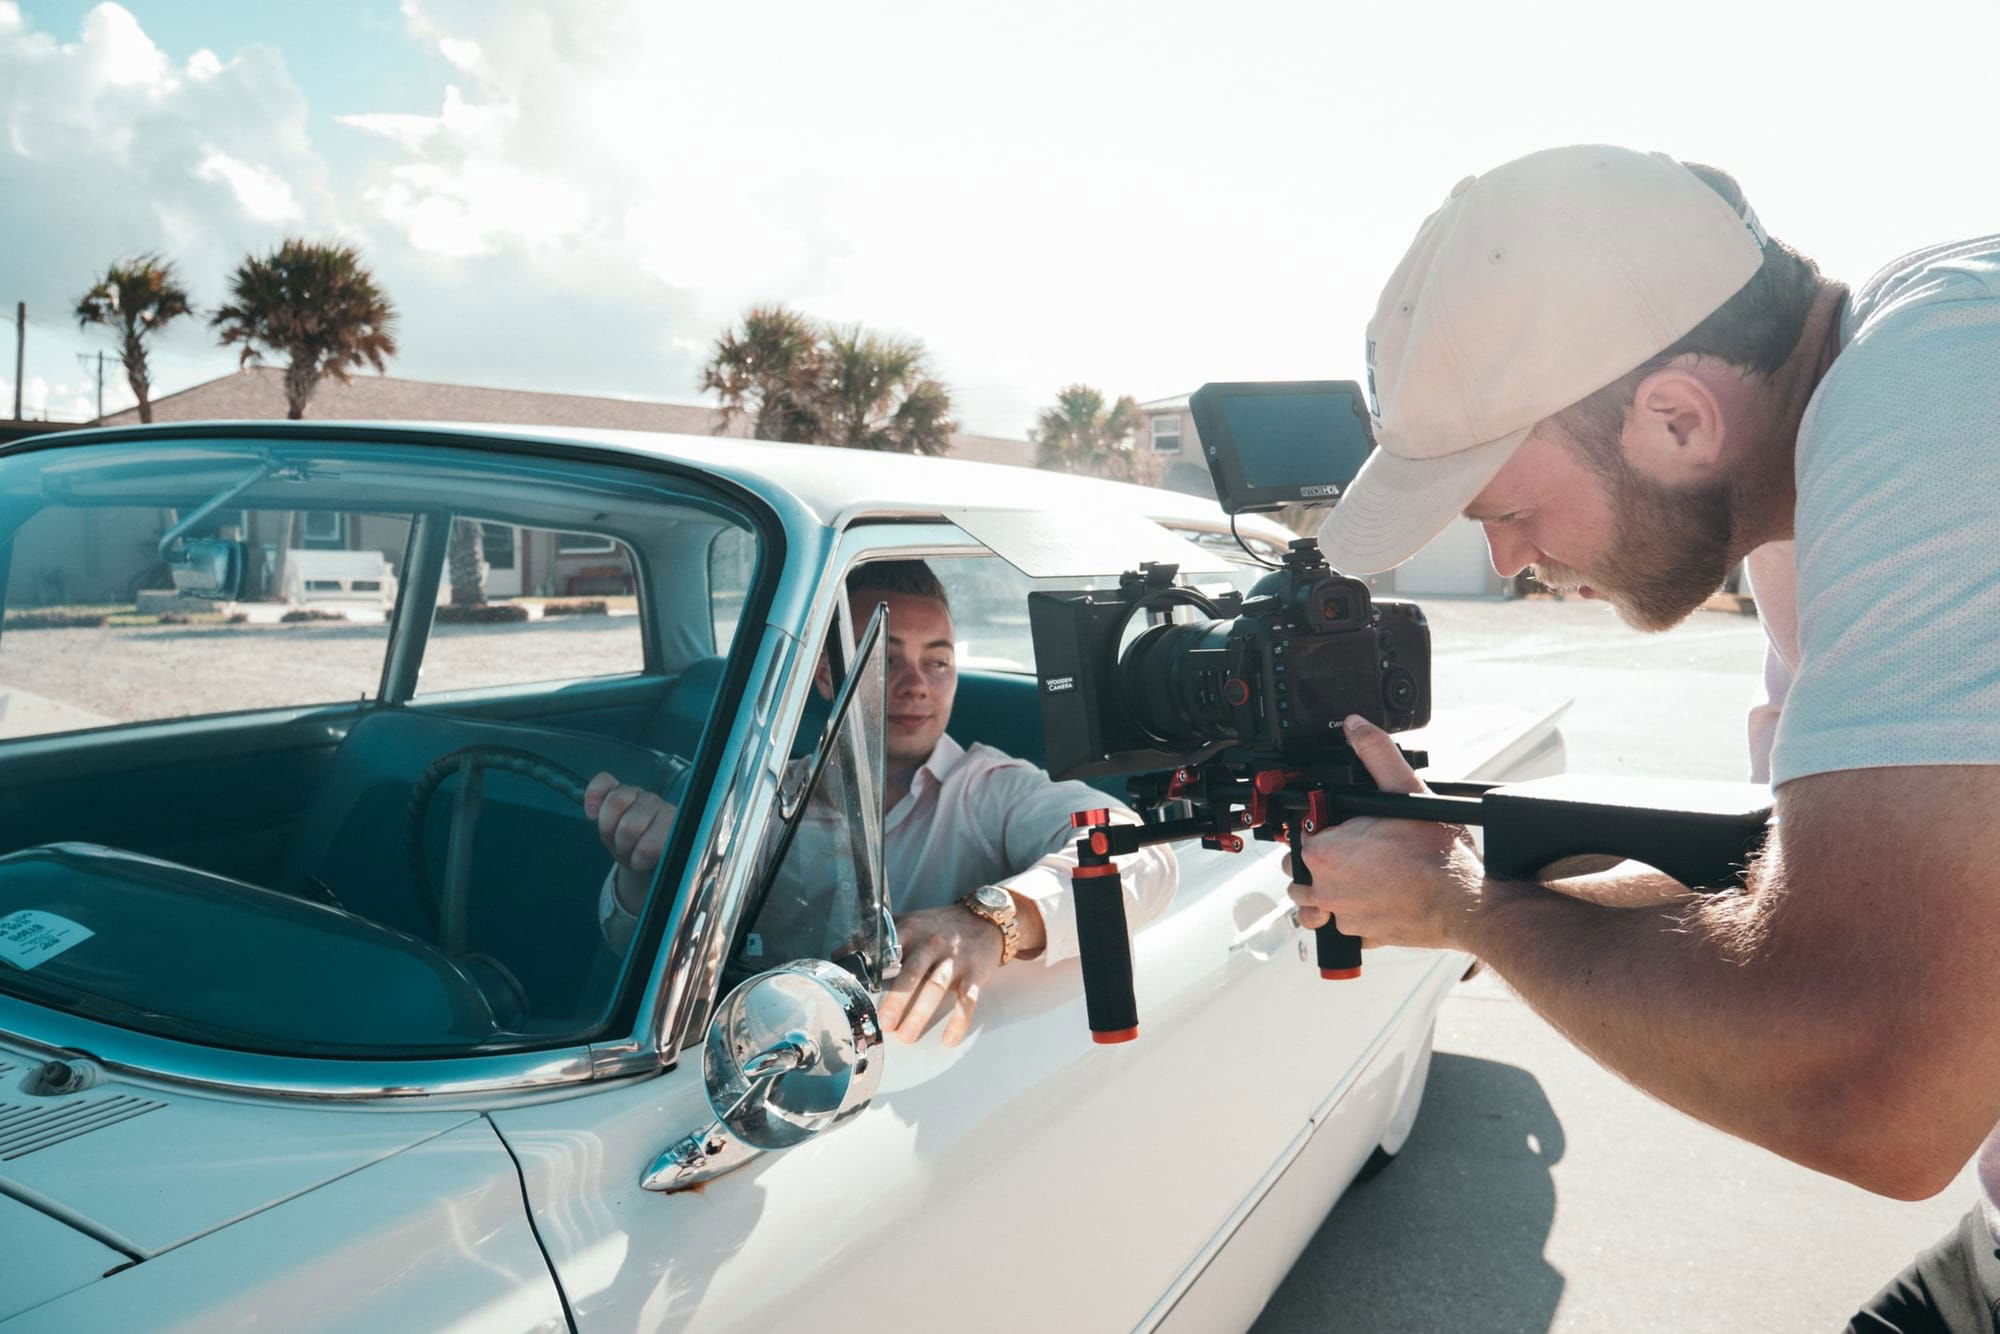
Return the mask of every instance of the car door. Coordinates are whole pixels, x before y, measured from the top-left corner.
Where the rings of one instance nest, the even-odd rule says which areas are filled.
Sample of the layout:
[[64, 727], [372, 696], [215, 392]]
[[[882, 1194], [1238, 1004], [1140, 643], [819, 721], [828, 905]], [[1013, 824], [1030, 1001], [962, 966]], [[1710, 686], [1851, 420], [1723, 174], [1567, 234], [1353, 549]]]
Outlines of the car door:
[[[932, 1033], [914, 1045], [891, 1044], [874, 1104], [843, 1127], [674, 1196], [640, 1190], [638, 1178], [667, 1143], [709, 1122], [698, 1062], [690, 1058], [657, 1079], [494, 1116], [521, 1160], [542, 1236], [582, 1329], [873, 1328], [936, 1324], [966, 1329], [1014, 1327], [1014, 1307], [995, 1295], [1025, 1281], [1036, 1303], [1075, 1329], [1140, 1326], [1283, 1163], [1328, 1093], [1356, 1070], [1429, 964], [1371, 966], [1360, 981], [1326, 984], [1302, 958], [1274, 848], [1247, 855], [1184, 852], [1180, 891], [1166, 913], [1137, 933], [1134, 952], [1142, 1036], [1133, 1044], [1102, 1048], [1089, 1041], [1076, 964], [1018, 964], [990, 987], [971, 1037], [949, 1050]], [[850, 532], [839, 569], [864, 556], [986, 554], [948, 524]]]

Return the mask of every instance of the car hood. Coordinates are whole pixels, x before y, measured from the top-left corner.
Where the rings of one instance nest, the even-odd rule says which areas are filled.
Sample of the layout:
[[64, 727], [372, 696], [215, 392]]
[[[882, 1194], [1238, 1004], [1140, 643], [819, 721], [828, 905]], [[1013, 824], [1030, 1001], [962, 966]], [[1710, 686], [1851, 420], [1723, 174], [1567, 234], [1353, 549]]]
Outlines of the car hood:
[[4, 1282], [0, 1282], [0, 1321], [54, 1299], [94, 1281], [111, 1270], [129, 1262], [130, 1258], [37, 1208], [10, 1198], [0, 1198], [0, 1256], [4, 1256]]
[[25, 1086], [39, 1059], [0, 1045], [0, 1256], [7, 1256], [7, 1280], [0, 1283], [0, 1320], [131, 1261], [149, 1258], [413, 1146], [476, 1117], [477, 1113], [390, 1109], [345, 1109], [286, 1099], [227, 1098], [107, 1075], [80, 1092], [52, 1097], [30, 1095]]

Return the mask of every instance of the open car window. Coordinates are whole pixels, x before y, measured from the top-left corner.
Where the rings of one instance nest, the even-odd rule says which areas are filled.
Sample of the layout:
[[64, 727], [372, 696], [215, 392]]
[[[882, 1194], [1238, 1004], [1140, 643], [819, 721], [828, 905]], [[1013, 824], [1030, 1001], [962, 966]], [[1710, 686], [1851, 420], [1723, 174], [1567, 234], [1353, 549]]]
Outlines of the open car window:
[[[600, 772], [660, 795], [667, 809], [643, 874], [677, 886], [704, 773], [733, 715], [727, 662], [755, 635], [720, 637], [706, 556], [722, 533], [736, 534], [744, 585], [731, 590], [731, 629], [765, 568], [752, 515], [702, 484], [609, 466], [440, 445], [183, 438], [37, 449], [0, 457], [0, 533], [8, 599], [0, 642], [0, 778], [33, 769], [0, 812], [0, 994], [165, 1037], [280, 1055], [433, 1055], [569, 1043], [601, 1030], [632, 960], [603, 930], [599, 899], [615, 862], [580, 800]], [[466, 537], [484, 562], [477, 596], [453, 602], [452, 556], [467, 557]]]

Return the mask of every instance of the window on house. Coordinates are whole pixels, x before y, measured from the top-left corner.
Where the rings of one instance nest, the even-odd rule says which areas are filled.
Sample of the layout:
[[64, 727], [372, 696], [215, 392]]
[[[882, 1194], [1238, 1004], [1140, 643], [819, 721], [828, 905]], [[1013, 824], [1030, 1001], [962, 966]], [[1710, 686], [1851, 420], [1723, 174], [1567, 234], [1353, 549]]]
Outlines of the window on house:
[[1151, 438], [1154, 452], [1165, 454], [1178, 454], [1181, 450], [1181, 418], [1177, 415], [1154, 416], [1151, 420]]
[[481, 542], [483, 557], [491, 570], [512, 571], [516, 564], [515, 528], [508, 524], [482, 522], [481, 527]]
[[344, 549], [347, 545], [347, 515], [341, 512], [307, 511], [301, 515], [300, 544], [305, 549]]

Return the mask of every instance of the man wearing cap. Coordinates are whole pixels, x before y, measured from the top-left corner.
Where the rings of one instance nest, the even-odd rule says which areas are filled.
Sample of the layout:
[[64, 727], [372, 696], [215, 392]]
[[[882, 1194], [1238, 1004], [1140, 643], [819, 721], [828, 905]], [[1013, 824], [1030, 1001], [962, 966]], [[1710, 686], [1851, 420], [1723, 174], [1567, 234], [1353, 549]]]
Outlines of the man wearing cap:
[[[1752, 773], [1774, 784], [1779, 823], [1744, 892], [1696, 898], [1660, 874], [1632, 867], [1549, 885], [1489, 880], [1464, 832], [1408, 821], [1356, 819], [1315, 837], [1305, 851], [1314, 886], [1292, 888], [1307, 926], [1331, 913], [1369, 943], [1460, 948], [1481, 958], [1594, 1058], [1671, 1105], [1801, 1163], [1898, 1199], [1935, 1195], [1978, 1153], [1983, 1197], [1958, 1229], [1874, 1297], [1854, 1329], [1995, 1328], [2000, 1285], [2000, 793], [2000, 235], [1905, 255], [1852, 293], [1765, 233], [1728, 176], [1656, 155], [1589, 145], [1537, 153], [1461, 183], [1425, 224], [1386, 288], [1367, 334], [1378, 448], [1320, 534], [1334, 567], [1361, 574], [1401, 563], [1460, 513], [1483, 523], [1496, 569], [1608, 601], [1630, 625], [1660, 631], [1680, 622], [1746, 558], [1769, 640], [1766, 701], [1751, 718]], [[1385, 790], [1423, 791], [1386, 735], [1353, 719], [1349, 737]]]

